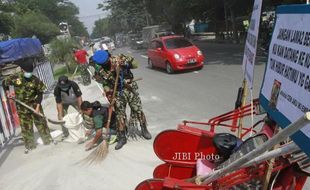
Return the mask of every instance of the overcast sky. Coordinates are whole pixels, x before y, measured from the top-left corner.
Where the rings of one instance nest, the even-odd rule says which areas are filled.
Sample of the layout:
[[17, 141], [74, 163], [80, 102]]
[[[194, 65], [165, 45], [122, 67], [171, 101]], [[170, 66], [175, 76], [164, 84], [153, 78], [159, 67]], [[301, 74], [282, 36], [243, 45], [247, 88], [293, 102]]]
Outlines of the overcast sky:
[[103, 1], [101, 0], [69, 0], [72, 2], [78, 7], [79, 7], [79, 12], [80, 12], [79, 16], [79, 20], [84, 23], [84, 24], [87, 28], [88, 31], [91, 35], [91, 32], [94, 26], [94, 22], [100, 18], [104, 18], [107, 14], [107, 13], [102, 11], [102, 10], [97, 9], [97, 5]]

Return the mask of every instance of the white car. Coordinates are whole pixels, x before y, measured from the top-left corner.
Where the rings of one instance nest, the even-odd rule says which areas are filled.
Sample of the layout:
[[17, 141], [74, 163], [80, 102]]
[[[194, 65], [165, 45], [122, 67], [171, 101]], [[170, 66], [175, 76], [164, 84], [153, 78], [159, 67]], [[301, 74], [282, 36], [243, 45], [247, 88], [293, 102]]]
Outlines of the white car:
[[106, 44], [106, 46], [107, 46], [109, 51], [115, 50], [115, 44], [113, 40], [109, 38], [107, 38], [101, 42], [104, 44]]

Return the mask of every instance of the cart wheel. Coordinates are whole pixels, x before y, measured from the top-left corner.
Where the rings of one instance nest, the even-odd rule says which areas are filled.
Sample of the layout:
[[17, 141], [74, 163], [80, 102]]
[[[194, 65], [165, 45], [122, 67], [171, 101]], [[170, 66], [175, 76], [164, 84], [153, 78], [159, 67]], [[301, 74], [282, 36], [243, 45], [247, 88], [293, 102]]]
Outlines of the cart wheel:
[[170, 63], [167, 61], [166, 64], [166, 72], [169, 74], [173, 74], [174, 72], [174, 71]]

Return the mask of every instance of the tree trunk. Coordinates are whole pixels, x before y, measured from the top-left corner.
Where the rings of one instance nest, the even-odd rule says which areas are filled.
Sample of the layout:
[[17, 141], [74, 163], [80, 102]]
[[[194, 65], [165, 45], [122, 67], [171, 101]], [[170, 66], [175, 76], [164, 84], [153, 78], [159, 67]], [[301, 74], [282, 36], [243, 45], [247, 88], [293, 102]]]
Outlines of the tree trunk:
[[227, 39], [228, 35], [228, 29], [229, 31], [228, 24], [228, 18], [227, 9], [228, 5], [227, 7], [227, 2], [228, 1], [224, 0], [224, 6], [225, 20], [225, 33], [224, 38]]
[[233, 37], [234, 43], [239, 43], [238, 31], [237, 31], [235, 19], [234, 11], [232, 7], [230, 7], [231, 20], [233, 33]]
[[65, 61], [65, 65], [67, 70], [67, 73], [70, 73], [71, 72], [70, 67], [67, 61]]

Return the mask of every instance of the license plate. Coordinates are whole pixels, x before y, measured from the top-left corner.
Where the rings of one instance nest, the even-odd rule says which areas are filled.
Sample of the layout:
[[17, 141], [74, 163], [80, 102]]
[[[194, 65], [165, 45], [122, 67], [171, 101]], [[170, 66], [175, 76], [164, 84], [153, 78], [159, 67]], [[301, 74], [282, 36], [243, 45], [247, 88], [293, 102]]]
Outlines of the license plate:
[[196, 59], [189, 59], [188, 62], [188, 64], [195, 64], [197, 62]]

